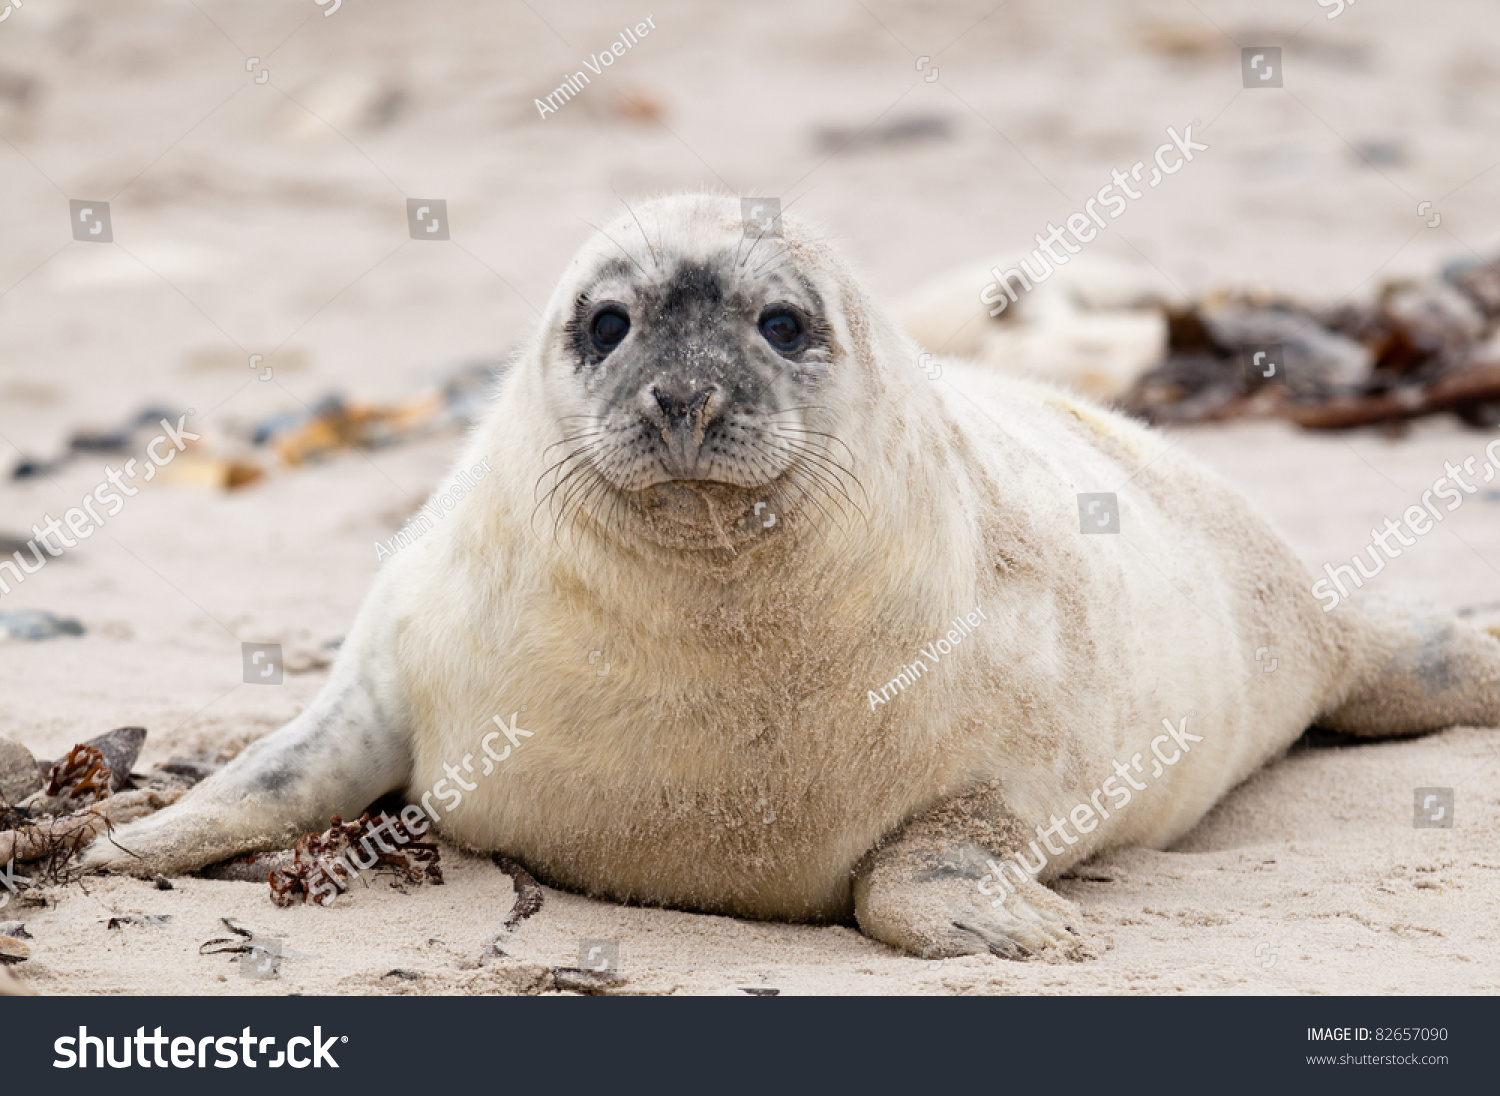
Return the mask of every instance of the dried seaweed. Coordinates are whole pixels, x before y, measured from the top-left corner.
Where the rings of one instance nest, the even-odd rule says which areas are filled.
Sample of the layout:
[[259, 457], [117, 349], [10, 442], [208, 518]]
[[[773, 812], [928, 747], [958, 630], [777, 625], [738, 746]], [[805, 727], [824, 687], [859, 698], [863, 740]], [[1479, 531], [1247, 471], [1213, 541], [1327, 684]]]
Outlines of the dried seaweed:
[[501, 945], [508, 940], [514, 929], [525, 920], [539, 912], [543, 905], [544, 889], [523, 865], [497, 852], [491, 859], [498, 869], [511, 878], [515, 892], [515, 899], [512, 910], [499, 931], [487, 944], [484, 950], [485, 955], [499, 957], [510, 957]]
[[[1141, 376], [1121, 401], [1125, 410], [1155, 423], [1217, 421], [1245, 417], [1283, 418], [1311, 429], [1343, 429], [1376, 424], [1398, 424], [1427, 415], [1451, 412], [1470, 425], [1486, 429], [1500, 425], [1500, 261], [1449, 266], [1439, 278], [1394, 281], [1383, 286], [1373, 301], [1319, 310], [1285, 299], [1247, 293], [1213, 294], [1186, 307], [1167, 310], [1168, 347], [1165, 359]], [[1251, 366], [1258, 350], [1263, 364], [1282, 357], [1275, 375]]]
[[62, 797], [84, 805], [110, 796], [114, 774], [106, 762], [103, 753], [96, 747], [85, 745], [75, 745], [64, 759], [54, 764], [42, 794], [48, 798]]
[[[72, 747], [64, 758], [51, 765], [36, 791], [13, 806], [0, 803], [0, 864], [11, 862], [26, 863], [32, 882], [65, 883], [78, 879], [75, 861], [81, 851], [116, 826], [149, 815], [175, 802], [185, 790], [186, 780], [160, 772], [149, 778], [132, 778], [130, 773], [148, 733], [141, 727], [122, 727]], [[46, 762], [35, 763], [22, 747], [21, 755], [28, 765], [45, 768]]]
[[540, 911], [543, 905], [544, 890], [534, 877], [518, 862], [501, 854], [495, 854], [492, 859], [496, 866], [512, 879], [516, 894], [514, 906], [503, 927], [507, 931], [513, 930], [523, 921]]
[[111, 796], [90, 807], [58, 817], [44, 816], [0, 832], [0, 864], [13, 859], [18, 862], [31, 862], [31, 870], [48, 883], [71, 881], [69, 866], [78, 853], [100, 835], [119, 825], [153, 813], [176, 801], [184, 790], [179, 786], [159, 786], [125, 792]]
[[[333, 815], [329, 831], [305, 834], [297, 842], [290, 868], [272, 870], [267, 878], [273, 903], [283, 907], [310, 900], [326, 907], [337, 895], [347, 892], [356, 873], [368, 870], [394, 875], [393, 886], [443, 883], [437, 844], [417, 840], [400, 819], [383, 813], [373, 820], [367, 811], [355, 822], [343, 823], [339, 815]], [[394, 841], [394, 849], [385, 842]]]

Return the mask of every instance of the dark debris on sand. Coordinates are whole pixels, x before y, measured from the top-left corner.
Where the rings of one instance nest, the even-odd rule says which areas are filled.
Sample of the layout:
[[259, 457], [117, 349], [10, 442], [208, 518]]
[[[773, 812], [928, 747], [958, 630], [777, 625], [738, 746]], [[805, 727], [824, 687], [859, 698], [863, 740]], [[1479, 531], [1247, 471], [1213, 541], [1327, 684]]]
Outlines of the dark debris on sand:
[[330, 830], [302, 835], [286, 862], [287, 853], [280, 853], [266, 878], [274, 904], [285, 906], [308, 901], [327, 906], [337, 895], [347, 892], [356, 873], [366, 870], [393, 875], [392, 886], [443, 884], [438, 845], [417, 840], [399, 818], [383, 813], [372, 819], [368, 811], [354, 822], [344, 824], [338, 815], [332, 816]]
[[35, 760], [22, 744], [8, 739], [0, 741], [0, 864], [12, 861], [26, 866], [28, 884], [69, 882], [76, 878], [75, 858], [87, 845], [116, 826], [155, 812], [177, 800], [196, 780], [160, 767], [145, 775], [132, 772], [148, 735], [143, 727], [122, 727], [73, 746], [62, 759], [51, 763]]
[[1401, 424], [1426, 415], [1452, 413], [1471, 426], [1488, 429], [1500, 426], [1500, 260], [1452, 264], [1437, 278], [1395, 281], [1384, 285], [1373, 302], [1314, 309], [1287, 298], [1249, 293], [1216, 293], [1186, 307], [1167, 308], [1168, 348], [1166, 359], [1140, 377], [1121, 401], [1125, 410], [1154, 423], [1221, 421], [1246, 417], [1280, 417], [1311, 429], [1344, 429], [1377, 424]]

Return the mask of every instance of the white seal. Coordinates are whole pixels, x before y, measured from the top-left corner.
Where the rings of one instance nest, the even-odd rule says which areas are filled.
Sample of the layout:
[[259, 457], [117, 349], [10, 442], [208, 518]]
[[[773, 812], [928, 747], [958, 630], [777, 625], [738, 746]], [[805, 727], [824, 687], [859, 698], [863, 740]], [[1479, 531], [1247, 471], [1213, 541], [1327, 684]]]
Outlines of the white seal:
[[692, 195], [653, 201], [598, 234], [574, 260], [456, 468], [491, 467], [447, 518], [384, 564], [316, 704], [165, 811], [125, 827], [89, 850], [87, 864], [140, 872], [183, 871], [248, 850], [282, 846], [397, 790], [449, 840], [515, 857], [543, 880], [598, 896], [758, 918], [855, 921], [871, 936], [929, 958], [979, 951], [1083, 953], [1066, 902], [1043, 885], [1075, 862], [1111, 846], [1167, 846], [1312, 723], [1375, 736], [1500, 721], [1500, 643], [1460, 624], [1367, 605], [1322, 612], [1301, 562], [1234, 490], [1152, 432], [1073, 395], [948, 361], [936, 378], [828, 244], [788, 217], [778, 238], [742, 224], [737, 199]]

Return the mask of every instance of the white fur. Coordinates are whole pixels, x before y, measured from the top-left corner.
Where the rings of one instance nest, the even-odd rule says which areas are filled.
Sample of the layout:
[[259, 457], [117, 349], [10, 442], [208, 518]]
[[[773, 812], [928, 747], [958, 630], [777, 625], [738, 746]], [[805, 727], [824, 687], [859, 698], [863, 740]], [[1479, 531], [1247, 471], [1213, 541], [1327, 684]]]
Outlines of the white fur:
[[[882, 316], [832, 250], [788, 218], [785, 251], [825, 297], [841, 351], [823, 399], [862, 485], [865, 518], [832, 523], [790, 513], [762, 539], [730, 549], [686, 550], [553, 528], [535, 493], [569, 398], [554, 335], [583, 277], [618, 248], [597, 236], [563, 276], [541, 327], [456, 463], [494, 469], [442, 524], [384, 565], [315, 715], [287, 728], [173, 809], [116, 835], [141, 861], [96, 848], [91, 864], [180, 868], [325, 825], [331, 807], [354, 811], [387, 787], [420, 799], [454, 767], [474, 786], [439, 827], [453, 841], [506, 852], [553, 882], [600, 895], [757, 917], [847, 917], [855, 862], [910, 817], [994, 779], [1024, 828], [1067, 813], [1126, 761], [1184, 716], [1203, 741], [1091, 834], [1049, 863], [1044, 879], [1099, 848], [1129, 844], [1165, 845], [1186, 832], [1224, 793], [1285, 747], [1345, 688], [1348, 646], [1307, 593], [1304, 569], [1235, 491], [1150, 432], [1076, 396], [947, 361], [939, 381], [922, 372], [917, 347]], [[740, 242], [737, 200], [679, 196], [636, 211], [657, 255], [707, 255]], [[988, 618], [926, 675], [873, 713], [867, 696], [977, 604]], [[313, 760], [291, 800], [258, 794], [254, 780], [301, 735]], [[1117, 491], [1121, 534], [1081, 536], [1077, 492]], [[482, 739], [513, 714], [531, 734], [484, 776]], [[649, 267], [641, 230], [629, 216], [606, 231]], [[1279, 662], [1272, 674], [1254, 656], [1264, 646]]]

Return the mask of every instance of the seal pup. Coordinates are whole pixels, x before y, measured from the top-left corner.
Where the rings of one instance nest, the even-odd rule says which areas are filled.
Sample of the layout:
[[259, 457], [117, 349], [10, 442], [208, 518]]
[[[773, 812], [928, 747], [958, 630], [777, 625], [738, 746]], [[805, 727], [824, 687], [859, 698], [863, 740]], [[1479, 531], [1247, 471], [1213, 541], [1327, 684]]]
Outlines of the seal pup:
[[790, 217], [778, 238], [745, 227], [735, 198], [699, 195], [656, 199], [599, 232], [574, 259], [458, 463], [493, 467], [440, 526], [384, 564], [316, 703], [172, 806], [91, 846], [86, 867], [180, 873], [241, 852], [282, 846], [395, 790], [450, 841], [516, 858], [542, 880], [599, 897], [747, 917], [857, 923], [867, 935], [919, 955], [1087, 953], [1071, 905], [1044, 885], [1077, 861], [1112, 846], [1170, 846], [1238, 783], [1285, 749], [1312, 722], [1354, 734], [1389, 735], [1500, 721], [1500, 643], [1459, 623], [1369, 602], [1322, 613], [1304, 566], [1236, 491], [1151, 431], [1072, 394], [946, 361], [940, 376], [871, 300], [833, 247]]

